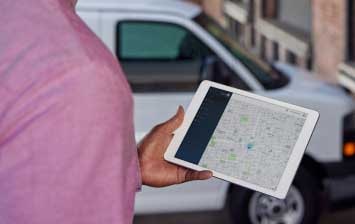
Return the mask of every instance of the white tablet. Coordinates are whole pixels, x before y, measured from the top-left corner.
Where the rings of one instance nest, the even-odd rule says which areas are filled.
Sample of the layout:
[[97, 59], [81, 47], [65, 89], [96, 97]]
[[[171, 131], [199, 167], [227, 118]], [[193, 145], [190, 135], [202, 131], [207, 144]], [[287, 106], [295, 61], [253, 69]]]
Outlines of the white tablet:
[[195, 170], [211, 170], [215, 177], [267, 194], [281, 199], [285, 198], [289, 188], [292, 182], [319, 117], [318, 112], [308, 109], [264, 97], [209, 81], [203, 81], [197, 91], [185, 115], [184, 122], [176, 132], [164, 156], [167, 161]]

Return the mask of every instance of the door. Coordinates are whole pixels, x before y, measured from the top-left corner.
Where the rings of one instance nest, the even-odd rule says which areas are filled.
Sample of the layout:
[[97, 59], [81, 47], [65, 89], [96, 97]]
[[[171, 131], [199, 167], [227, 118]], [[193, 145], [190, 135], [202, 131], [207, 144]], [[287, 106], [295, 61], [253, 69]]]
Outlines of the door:
[[[155, 125], [171, 117], [175, 112], [179, 104], [185, 107], [187, 107], [200, 81], [200, 68], [203, 60], [212, 54], [209, 50], [207, 46], [202, 43], [190, 32], [184, 28], [175, 24], [163, 22], [149, 21], [120, 21], [117, 25], [117, 31], [116, 54], [119, 60], [134, 93], [135, 107], [135, 126], [138, 140]], [[215, 182], [208, 183], [199, 183], [199, 186], [193, 183], [161, 189], [144, 188], [142, 193], [137, 196], [136, 210], [143, 212], [147, 212], [151, 211], [162, 212], [167, 209], [179, 209], [174, 204], [187, 205], [184, 203], [173, 203], [171, 197], [178, 196], [179, 199], [191, 194], [196, 195], [196, 190], [203, 188], [205, 192], [217, 192], [219, 188], [219, 183]], [[154, 203], [161, 199], [163, 199], [162, 202]], [[163, 204], [165, 204], [164, 208], [159, 207]], [[215, 203], [215, 199], [209, 201]], [[205, 195], [200, 198], [206, 199]]]
[[200, 81], [200, 77], [201, 66], [204, 59], [213, 55], [209, 48], [196, 38], [193, 34], [183, 27], [175, 24], [163, 22], [149, 21], [132, 21], [126, 20], [118, 23], [116, 29], [117, 36], [116, 43], [116, 54], [119, 60], [134, 93], [135, 97], [135, 119], [136, 131], [139, 137], [144, 134], [155, 125], [167, 119], [174, 114], [179, 104], [185, 107], [187, 107], [190, 100]]

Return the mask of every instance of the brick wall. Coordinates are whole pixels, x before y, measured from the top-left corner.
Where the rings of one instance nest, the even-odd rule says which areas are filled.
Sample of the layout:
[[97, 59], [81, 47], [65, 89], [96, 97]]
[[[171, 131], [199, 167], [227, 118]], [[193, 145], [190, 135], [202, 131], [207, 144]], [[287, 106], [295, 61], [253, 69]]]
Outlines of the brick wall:
[[325, 78], [332, 81], [336, 81], [336, 73], [338, 64], [345, 60], [347, 41], [346, 43], [347, 35], [347, 19], [346, 21], [347, 4], [347, 0], [313, 0], [312, 4], [313, 12], [313, 45], [315, 70]]

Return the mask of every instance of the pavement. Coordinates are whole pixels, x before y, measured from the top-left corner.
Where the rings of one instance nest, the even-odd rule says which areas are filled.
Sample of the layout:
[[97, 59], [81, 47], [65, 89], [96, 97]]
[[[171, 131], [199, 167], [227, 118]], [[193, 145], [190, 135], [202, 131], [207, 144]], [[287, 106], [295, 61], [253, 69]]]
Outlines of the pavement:
[[[134, 224], [232, 224], [226, 211], [218, 211], [216, 212], [200, 212], [188, 213], [172, 214], [150, 215], [142, 215], [136, 216], [134, 220]], [[355, 224], [355, 208], [334, 212], [330, 212], [322, 214], [319, 224]]]
[[[221, 211], [213, 211], [185, 213], [168, 214], [150, 215], [141, 215], [135, 216], [134, 224], [232, 224], [232, 223], [229, 217], [228, 211], [229, 210], [225, 209]], [[334, 200], [350, 199], [351, 202], [353, 197], [355, 201], [355, 176], [342, 179], [334, 180], [327, 183], [329, 187], [329, 196]], [[322, 214], [320, 218], [319, 224], [355, 224], [355, 207], [350, 209], [338, 210], [331, 212], [326, 209]]]

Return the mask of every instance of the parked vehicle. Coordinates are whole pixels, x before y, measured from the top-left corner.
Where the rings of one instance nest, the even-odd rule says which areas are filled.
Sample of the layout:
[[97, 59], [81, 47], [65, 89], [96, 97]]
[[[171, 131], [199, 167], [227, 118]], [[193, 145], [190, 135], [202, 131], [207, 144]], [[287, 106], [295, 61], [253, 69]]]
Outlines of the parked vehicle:
[[205, 79], [211, 80], [319, 111], [321, 116], [319, 122], [296, 177], [286, 199], [280, 200], [215, 179], [201, 182], [196, 182], [160, 189], [145, 187], [137, 196], [135, 209], [138, 214], [221, 209], [227, 204], [236, 223], [316, 223], [324, 200], [331, 198], [330, 192], [336, 190], [330, 182], [355, 174], [355, 126], [354, 101], [342, 88], [316, 79], [315, 75], [283, 63], [268, 64], [260, 60], [241, 47], [213, 20], [201, 11], [199, 7], [189, 3], [175, 0], [80, 0], [77, 8], [80, 16], [118, 58], [134, 92], [136, 136], [138, 140], [143, 136], [155, 125], [167, 119], [175, 113], [178, 104], [187, 107], [199, 83]]

